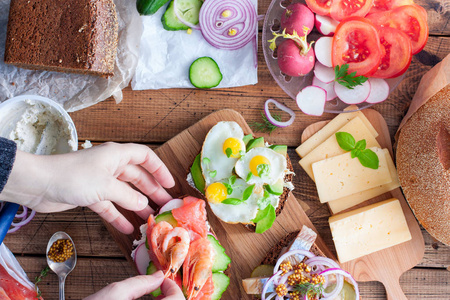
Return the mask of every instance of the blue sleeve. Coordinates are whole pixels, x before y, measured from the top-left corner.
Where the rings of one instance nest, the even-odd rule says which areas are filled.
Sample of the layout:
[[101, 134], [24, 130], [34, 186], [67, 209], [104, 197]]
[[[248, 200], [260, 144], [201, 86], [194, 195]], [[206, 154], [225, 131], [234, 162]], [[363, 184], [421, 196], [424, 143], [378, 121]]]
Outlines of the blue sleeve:
[[15, 159], [17, 148], [16, 143], [7, 139], [0, 137], [0, 193], [1, 193], [7, 181], [12, 169]]

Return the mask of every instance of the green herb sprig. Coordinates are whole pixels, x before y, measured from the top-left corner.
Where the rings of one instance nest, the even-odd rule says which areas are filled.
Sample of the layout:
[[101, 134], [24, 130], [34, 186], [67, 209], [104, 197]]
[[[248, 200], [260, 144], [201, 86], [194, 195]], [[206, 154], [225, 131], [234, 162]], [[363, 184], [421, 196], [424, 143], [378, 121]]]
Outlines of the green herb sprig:
[[38, 287], [37, 285], [41, 282], [44, 277], [46, 277], [50, 269], [48, 266], [41, 271], [39, 275], [35, 277], [35, 288], [37, 293], [35, 297], [39, 299], [41, 296], [41, 292]]
[[353, 88], [358, 85], [361, 85], [368, 80], [368, 78], [364, 76], [356, 76], [356, 71], [349, 74], [348, 73], [349, 65], [347, 64], [341, 65], [343, 66], [336, 65], [334, 69], [335, 73], [335, 81], [344, 86], [350, 89], [354, 89]]
[[[262, 120], [262, 122], [258, 122], [254, 121], [249, 124], [251, 128], [252, 128], [254, 132], [259, 132], [268, 133], [270, 134], [279, 127], [276, 126], [270, 123], [266, 116], [264, 112], [261, 112]], [[281, 122], [282, 119], [280, 115], [276, 114], [272, 114], [273, 118], [276, 120]]]
[[202, 161], [203, 161], [203, 164], [205, 164], [207, 168], [207, 171], [210, 177], [213, 178], [217, 175], [217, 170], [210, 170], [209, 166], [210, 164], [210, 159], [206, 157], [204, 157]]
[[366, 140], [364, 139], [356, 142], [354, 138], [350, 133], [344, 132], [337, 132], [335, 135], [338, 143], [341, 148], [346, 151], [351, 151], [351, 158], [357, 158], [363, 166], [368, 168], [375, 169], [379, 169], [379, 159], [376, 153], [370, 149], [366, 149]]
[[251, 185], [244, 190], [242, 197], [242, 199], [234, 198], [228, 198], [222, 201], [223, 204], [236, 205], [238, 205], [244, 202], [249, 199], [253, 192], [255, 185]]

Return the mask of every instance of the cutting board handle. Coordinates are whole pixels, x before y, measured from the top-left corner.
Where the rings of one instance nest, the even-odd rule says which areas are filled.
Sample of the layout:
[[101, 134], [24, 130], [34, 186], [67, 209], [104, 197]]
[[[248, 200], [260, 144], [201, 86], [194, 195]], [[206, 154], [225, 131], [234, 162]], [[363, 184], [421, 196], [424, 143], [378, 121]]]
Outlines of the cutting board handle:
[[395, 280], [394, 278], [389, 278], [389, 280], [382, 282], [385, 287], [387, 296], [387, 300], [408, 300], [403, 291], [399, 283], [399, 279]]

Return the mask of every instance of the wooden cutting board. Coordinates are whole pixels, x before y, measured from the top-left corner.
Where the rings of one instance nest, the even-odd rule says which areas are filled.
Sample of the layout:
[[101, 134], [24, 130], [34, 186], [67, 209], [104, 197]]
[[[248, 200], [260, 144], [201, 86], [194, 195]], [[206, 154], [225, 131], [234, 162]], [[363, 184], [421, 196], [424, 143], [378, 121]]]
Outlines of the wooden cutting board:
[[[376, 252], [371, 254], [348, 262], [340, 265], [346, 270], [351, 273], [357, 281], [378, 281], [382, 282], [386, 289], [387, 297], [390, 300], [398, 300], [407, 299], [402, 290], [399, 284], [399, 279], [402, 274], [416, 265], [423, 259], [425, 247], [423, 237], [419, 226], [400, 189], [400, 187], [390, 192], [369, 200], [348, 210], [351, 210], [394, 197], [399, 199], [411, 233], [412, 239], [409, 241], [387, 249]], [[386, 122], [380, 113], [372, 109], [366, 109], [362, 111], [372, 124], [379, 134], [377, 140], [382, 148], [388, 148], [393, 158], [393, 153], [391, 141], [388, 128]], [[301, 138], [302, 143], [328, 123], [328, 121], [322, 121], [308, 126], [304, 131]]]
[[[241, 283], [242, 279], [250, 277], [251, 271], [260, 263], [272, 246], [289, 233], [300, 229], [304, 225], [316, 230], [296, 199], [291, 192], [282, 212], [277, 218], [271, 229], [262, 234], [251, 232], [241, 225], [233, 225], [221, 222], [210, 211], [207, 205], [208, 221], [232, 261], [228, 271], [230, 278], [230, 285], [221, 299], [250, 299], [243, 289]], [[174, 198], [186, 195], [192, 195], [200, 198], [203, 197], [186, 182], [186, 176], [195, 157], [200, 151], [207, 132], [219, 121], [235, 121], [242, 127], [245, 134], [253, 133], [244, 119], [238, 112], [231, 110], [221, 110], [208, 116], [179, 134], [164, 144], [155, 151], [167, 166], [174, 176], [176, 184], [169, 192]], [[104, 223], [128, 260], [134, 265], [130, 256], [132, 249], [132, 240], [140, 238], [139, 226], [145, 222], [134, 213], [118, 208], [132, 223], [136, 229], [133, 235], [128, 236], [119, 232], [108, 223]], [[334, 253], [333, 255], [319, 236], [315, 243], [325, 255], [334, 258]]]

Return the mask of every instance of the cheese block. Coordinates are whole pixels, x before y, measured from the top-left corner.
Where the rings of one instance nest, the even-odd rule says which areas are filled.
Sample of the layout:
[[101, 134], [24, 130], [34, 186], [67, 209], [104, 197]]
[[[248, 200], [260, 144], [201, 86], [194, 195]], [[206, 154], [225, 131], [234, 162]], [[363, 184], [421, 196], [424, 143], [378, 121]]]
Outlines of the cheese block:
[[[340, 130], [343, 126], [356, 117], [359, 117], [375, 138], [379, 135], [371, 123], [361, 111], [357, 111], [355, 112], [341, 113], [333, 119], [326, 125], [312, 136], [309, 138], [298, 147], [297, 147], [296, 151], [301, 158], [305, 157], [309, 153], [331, 136], [336, 132]], [[349, 109], [356, 109], [356, 106], [349, 106]]]
[[392, 180], [391, 182], [382, 185], [348, 196], [335, 200], [331, 201], [327, 203], [333, 215], [342, 211], [357, 205], [367, 200], [378, 196], [395, 189], [400, 186], [399, 177], [398, 179], [397, 171], [392, 158], [390, 154], [388, 149], [383, 149], [389, 170]]
[[[299, 162], [302, 167], [311, 178], [311, 179], [315, 180], [311, 165], [316, 162], [324, 159], [342, 154], [347, 152], [341, 148], [338, 143], [334, 133], [322, 143], [304, 157]], [[371, 131], [362, 120], [358, 115], [337, 131], [350, 133], [355, 139], [357, 141], [364, 139], [366, 140], [366, 148], [375, 147], [381, 147], [373, 135], [372, 135]]]
[[348, 196], [388, 183], [392, 181], [386, 158], [385, 153], [381, 148], [369, 148], [376, 153], [379, 159], [379, 165], [378, 169], [373, 169], [363, 166], [357, 158], [351, 158], [351, 153], [349, 152], [317, 162], [312, 165], [320, 202], [324, 203], [342, 198]]
[[393, 198], [369, 206], [345, 213], [336, 215], [329, 218], [329, 222], [333, 239], [340, 263], [348, 262], [352, 260], [399, 244], [411, 240], [411, 235], [404, 215], [400, 203], [397, 199]]

